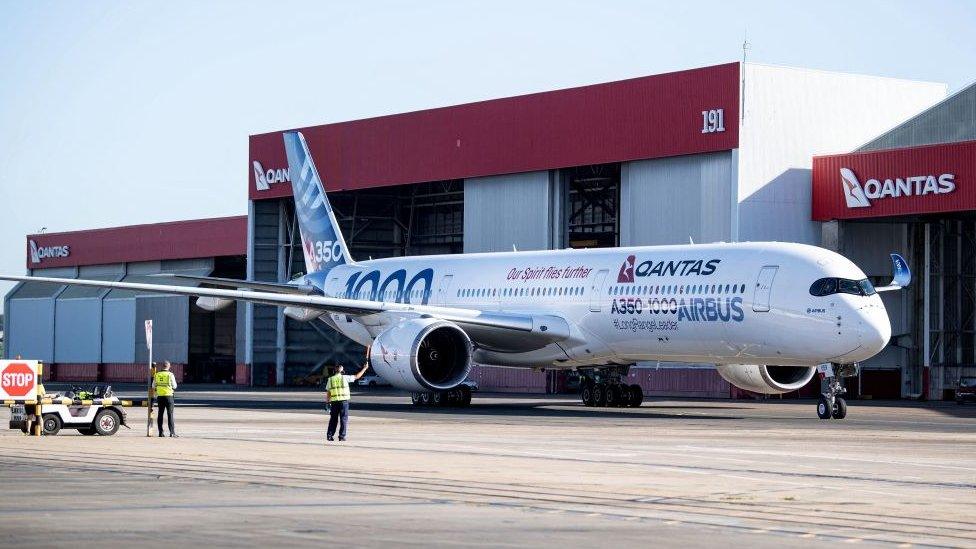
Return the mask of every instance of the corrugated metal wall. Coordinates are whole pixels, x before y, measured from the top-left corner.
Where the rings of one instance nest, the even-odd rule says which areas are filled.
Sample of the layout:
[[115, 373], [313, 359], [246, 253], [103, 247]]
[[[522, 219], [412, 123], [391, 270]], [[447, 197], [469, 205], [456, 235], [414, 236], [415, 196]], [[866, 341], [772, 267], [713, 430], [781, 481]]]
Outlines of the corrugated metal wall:
[[[28, 282], [19, 284], [5, 299], [6, 316], [5, 351], [8, 357], [19, 356], [53, 363], [55, 342], [54, 334], [55, 314], [55, 299], [64, 290], [64, 286]], [[34, 270], [34, 274], [38, 276], [69, 278], [76, 278], [77, 269], [70, 267]]]
[[558, 193], [552, 172], [538, 171], [516, 174], [466, 179], [464, 185], [464, 253], [511, 251], [514, 245], [520, 250], [539, 250], [550, 249], [554, 243], [554, 221], [555, 217], [554, 198]]
[[621, 169], [620, 242], [622, 246], [675, 244], [685, 244], [691, 236], [698, 243], [731, 240], [732, 206], [735, 181], [733, 152], [723, 152], [623, 163]]
[[949, 97], [944, 101], [861, 146], [857, 151], [871, 151], [884, 149], [972, 140], [976, 140], [976, 83]]
[[[66, 288], [56, 299], [55, 312], [55, 349], [54, 362], [91, 363], [101, 363], [103, 342], [102, 299], [109, 291], [104, 289], [75, 286]], [[119, 281], [125, 272], [122, 264], [99, 266], [85, 266], [79, 268], [78, 277], [86, 279]]]
[[820, 224], [811, 220], [811, 156], [848, 151], [945, 97], [945, 85], [805, 69], [749, 64], [743, 65], [743, 94], [744, 108], [740, 131], [738, 163], [738, 241], [774, 240], [821, 244]]

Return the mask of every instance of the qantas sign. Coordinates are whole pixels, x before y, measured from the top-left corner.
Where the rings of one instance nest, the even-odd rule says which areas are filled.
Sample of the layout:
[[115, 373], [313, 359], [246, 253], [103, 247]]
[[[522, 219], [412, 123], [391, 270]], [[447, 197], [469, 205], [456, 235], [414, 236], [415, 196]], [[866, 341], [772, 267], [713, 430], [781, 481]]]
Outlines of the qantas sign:
[[256, 191], [265, 191], [270, 190], [271, 186], [282, 183], [291, 182], [290, 172], [288, 168], [268, 169], [266, 171], [259, 161], [253, 161], [252, 165], [254, 173]]
[[955, 175], [950, 173], [943, 173], [939, 175], [921, 175], [902, 178], [871, 178], [866, 180], [862, 186], [853, 170], [845, 167], [840, 169], [841, 180], [846, 202], [847, 208], [860, 208], [871, 207], [872, 200], [918, 196], [930, 194], [947, 194], [956, 190]]
[[70, 256], [70, 247], [66, 245], [54, 246], [39, 246], [32, 238], [29, 242], [29, 251], [32, 264], [39, 264], [44, 260], [48, 258], [65, 258]]

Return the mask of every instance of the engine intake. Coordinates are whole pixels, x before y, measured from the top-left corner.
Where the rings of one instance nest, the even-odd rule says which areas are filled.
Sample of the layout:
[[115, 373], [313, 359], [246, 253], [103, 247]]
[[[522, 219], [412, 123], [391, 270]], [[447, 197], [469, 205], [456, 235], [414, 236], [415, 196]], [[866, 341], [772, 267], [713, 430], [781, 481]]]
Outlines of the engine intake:
[[724, 379], [739, 388], [763, 394], [780, 394], [800, 389], [812, 379], [816, 371], [816, 367], [798, 366], [754, 365], [749, 364], [734, 364], [730, 365], [718, 365], [717, 370]]
[[378, 334], [370, 349], [370, 362], [376, 373], [398, 388], [411, 391], [446, 390], [454, 388], [466, 379], [471, 369], [472, 345], [469, 336], [456, 324], [438, 319], [419, 318], [400, 323]]

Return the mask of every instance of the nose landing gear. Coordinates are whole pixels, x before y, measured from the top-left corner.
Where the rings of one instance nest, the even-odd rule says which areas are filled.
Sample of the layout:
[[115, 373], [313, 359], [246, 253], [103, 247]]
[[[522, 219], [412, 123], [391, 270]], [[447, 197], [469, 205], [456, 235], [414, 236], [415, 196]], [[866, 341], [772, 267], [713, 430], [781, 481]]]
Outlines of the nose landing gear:
[[858, 364], [842, 365], [824, 364], [817, 367], [826, 384], [826, 389], [821, 395], [817, 405], [817, 414], [820, 419], [845, 419], [847, 412], [846, 400], [840, 396], [847, 392], [842, 382], [842, 378], [856, 375], [858, 370]]

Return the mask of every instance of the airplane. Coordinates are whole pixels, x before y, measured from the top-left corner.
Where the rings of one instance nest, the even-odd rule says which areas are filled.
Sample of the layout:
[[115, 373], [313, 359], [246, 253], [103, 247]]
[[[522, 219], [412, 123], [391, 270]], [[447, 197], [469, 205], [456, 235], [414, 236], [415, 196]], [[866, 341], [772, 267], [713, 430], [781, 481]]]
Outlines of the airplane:
[[838, 253], [810, 245], [776, 242], [724, 243], [397, 257], [365, 261], [353, 261], [302, 133], [286, 131], [284, 138], [307, 273], [285, 284], [172, 274], [158, 275], [216, 286], [207, 288], [143, 283], [0, 275], [1, 280], [44, 282], [193, 296], [203, 309], [216, 310], [236, 300], [284, 307], [284, 314], [299, 321], [321, 321], [365, 347], [375, 372], [397, 388], [411, 392], [414, 404], [445, 403], [468, 405], [472, 397], [466, 381], [473, 364], [502, 367], [576, 370], [585, 374], [580, 393], [584, 405], [639, 406], [644, 396], [639, 386], [623, 383], [629, 368], [641, 360], [714, 364], [721, 376], [736, 387], [763, 394], [781, 394], [802, 388], [818, 373], [828, 382], [817, 404], [817, 417], [841, 419], [847, 415], [842, 378], [856, 375], [859, 363], [881, 352], [891, 336], [891, 324], [878, 292], [903, 289], [912, 281], [908, 265], [899, 254], [891, 254], [895, 275], [887, 286], [875, 288], [858, 266]]

